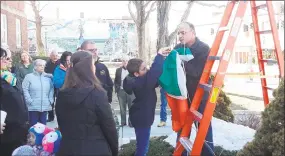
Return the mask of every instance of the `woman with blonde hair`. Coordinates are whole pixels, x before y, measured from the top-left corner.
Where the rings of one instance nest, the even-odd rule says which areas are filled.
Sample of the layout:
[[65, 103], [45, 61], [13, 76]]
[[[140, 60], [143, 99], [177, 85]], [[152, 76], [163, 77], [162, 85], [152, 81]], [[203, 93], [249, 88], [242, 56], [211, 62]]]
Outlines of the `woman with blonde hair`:
[[21, 84], [26, 75], [32, 73], [34, 68], [33, 63], [32, 65], [32, 60], [28, 52], [24, 51], [20, 54], [20, 59], [21, 59], [20, 63], [16, 65], [15, 70], [15, 74], [17, 78], [17, 79]]
[[81, 155], [104, 156], [118, 156], [118, 137], [115, 122], [112, 114], [111, 107], [108, 101], [107, 93], [102, 87], [95, 74], [94, 60], [91, 53], [83, 51], [79, 51], [74, 53], [71, 57], [71, 65], [68, 69], [66, 75], [63, 87], [60, 89], [55, 107], [56, 114], [59, 128], [63, 136], [59, 150], [57, 154], [58, 156], [63, 155]]

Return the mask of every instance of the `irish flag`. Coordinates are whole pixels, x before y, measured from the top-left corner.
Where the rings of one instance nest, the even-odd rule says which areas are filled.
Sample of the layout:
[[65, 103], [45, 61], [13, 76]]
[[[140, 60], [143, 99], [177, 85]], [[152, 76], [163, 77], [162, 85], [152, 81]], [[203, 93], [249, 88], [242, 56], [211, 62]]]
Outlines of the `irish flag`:
[[186, 76], [184, 68], [184, 62], [186, 62], [194, 58], [190, 50], [191, 49], [184, 47], [186, 48], [181, 48], [172, 50], [166, 59], [165, 59], [163, 67], [163, 72], [159, 79], [159, 83], [162, 88], [166, 91], [168, 95], [174, 97], [172, 98], [181, 99], [187, 99], [186, 77]]

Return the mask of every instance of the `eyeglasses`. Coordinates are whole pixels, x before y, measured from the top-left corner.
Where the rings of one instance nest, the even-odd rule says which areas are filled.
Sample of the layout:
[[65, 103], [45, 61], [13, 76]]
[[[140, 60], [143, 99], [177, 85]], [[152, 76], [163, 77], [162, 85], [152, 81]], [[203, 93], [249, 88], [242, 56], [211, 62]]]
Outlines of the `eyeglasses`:
[[9, 57], [2, 57], [1, 60], [6, 61], [11, 61], [11, 58]]
[[87, 49], [87, 51], [93, 52], [97, 52], [97, 48], [93, 48], [95, 49]]

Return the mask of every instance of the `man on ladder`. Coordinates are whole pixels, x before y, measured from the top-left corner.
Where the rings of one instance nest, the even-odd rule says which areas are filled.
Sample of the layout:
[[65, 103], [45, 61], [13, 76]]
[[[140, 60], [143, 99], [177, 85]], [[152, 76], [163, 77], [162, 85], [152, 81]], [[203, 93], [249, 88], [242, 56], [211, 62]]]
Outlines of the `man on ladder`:
[[[208, 45], [197, 38], [196, 35], [195, 28], [193, 24], [186, 22], [180, 24], [179, 28], [178, 33], [180, 44], [176, 45], [174, 49], [183, 48], [189, 48], [191, 51], [194, 57], [193, 59], [189, 61], [185, 64], [185, 68], [187, 84], [187, 90], [189, 95], [188, 97], [189, 103], [189, 107], [196, 91], [197, 86], [201, 77], [209, 52], [210, 49]], [[213, 156], [212, 152], [214, 147], [213, 142], [212, 126], [210, 124], [208, 132], [206, 139], [207, 143], [209, 146], [207, 147], [204, 145], [201, 155], [206, 156]], [[199, 108], [199, 113], [203, 113], [209, 94], [205, 93], [202, 101]], [[187, 155], [186, 151], [184, 151], [182, 156]], [[178, 133], [178, 137], [176, 138], [179, 138], [180, 133]]]
[[[180, 156], [185, 148], [188, 151], [190, 155], [209, 155], [204, 153], [209, 144], [212, 143], [209, 139], [209, 131], [211, 131], [211, 121], [219, 94], [223, 84], [224, 79], [231, 56], [231, 55], [234, 50], [234, 45], [245, 14], [248, 1], [230, 1], [227, 5], [214, 41], [210, 51], [208, 51], [208, 56], [205, 62], [203, 62], [204, 66], [201, 70], [199, 65], [194, 66], [195, 59], [189, 61], [186, 65], [186, 71], [187, 77], [190, 77], [189, 73], [199, 75], [200, 79], [196, 85], [194, 96], [192, 96], [189, 90], [191, 104], [187, 118], [185, 122], [186, 126], [183, 127], [174, 152], [173, 155]], [[280, 43], [274, 13], [272, 2], [268, 0], [263, 5], [256, 5], [256, 1], [250, 1], [251, 13], [252, 13], [253, 27], [258, 59], [259, 71], [261, 76], [261, 83], [264, 102], [265, 107], [269, 104], [268, 91], [272, 89], [267, 85], [265, 69], [265, 63], [272, 62], [272, 60], [268, 60], [263, 58], [262, 48], [260, 36], [264, 34], [272, 34], [274, 43], [274, 50], [277, 60], [273, 60], [278, 63], [279, 77], [280, 78], [284, 77], [284, 56], [282, 55]], [[195, 56], [195, 48], [201, 52], [202, 47], [199, 47], [197, 43], [197, 37], [194, 41], [194, 33], [185, 30], [180, 30], [182, 41], [188, 45], [194, 55], [194, 58], [203, 58], [204, 54], [200, 54], [200, 56]], [[260, 30], [257, 11], [262, 8], [266, 8], [268, 12], [271, 30]], [[195, 121], [199, 121], [199, 127], [193, 144], [188, 138], [190, 134], [192, 125]], [[226, 44], [221, 56], [217, 56], [224, 34], [224, 32], [230, 30]], [[219, 61], [219, 65], [214, 77], [212, 85], [208, 83], [212, 68], [215, 61]], [[230, 19], [236, 4], [238, 4], [236, 13], [232, 24], [229, 24]], [[204, 107], [203, 114], [200, 109]], [[209, 97], [204, 95], [210, 93]], [[205, 98], [207, 102], [204, 105]], [[187, 78], [188, 84], [190, 79]], [[210, 145], [209, 149], [213, 149]], [[197, 71], [196, 66], [199, 66]], [[205, 61], [203, 59], [199, 62]]]

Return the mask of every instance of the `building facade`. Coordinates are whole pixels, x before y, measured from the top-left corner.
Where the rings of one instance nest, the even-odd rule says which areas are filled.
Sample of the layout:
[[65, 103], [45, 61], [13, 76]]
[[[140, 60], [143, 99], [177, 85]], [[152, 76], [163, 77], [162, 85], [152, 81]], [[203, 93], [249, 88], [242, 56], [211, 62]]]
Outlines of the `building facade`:
[[[248, 4], [246, 13], [243, 19], [243, 22], [239, 31], [230, 63], [233, 64], [238, 64], [257, 63], [257, 55], [255, 43], [254, 33], [250, 8]], [[216, 36], [223, 13], [224, 13], [222, 9], [216, 11], [218, 12], [213, 12], [211, 19], [211, 23], [210, 21], [209, 24], [199, 25], [195, 26], [198, 35], [202, 40], [206, 42], [211, 46]], [[273, 38], [271, 33], [269, 34], [261, 34], [261, 44], [263, 51], [263, 57], [269, 59], [275, 59], [274, 46]], [[275, 8], [275, 19], [277, 24], [277, 28], [281, 46], [281, 49], [284, 50], [284, 15], [278, 7], [278, 3], [276, 2], [272, 4], [274, 4]], [[266, 30], [270, 30], [269, 16], [266, 10], [262, 10], [262, 11], [258, 13], [259, 27], [260, 31]], [[225, 46], [227, 37], [229, 32], [227, 31], [221, 44], [219, 53], [221, 54], [222, 51]], [[232, 24], [233, 17], [229, 23]]]
[[1, 1], [1, 46], [8, 46], [11, 51], [13, 52], [23, 50], [28, 51], [28, 45], [27, 26], [27, 17], [24, 10], [25, 10], [25, 2], [23, 1]]

